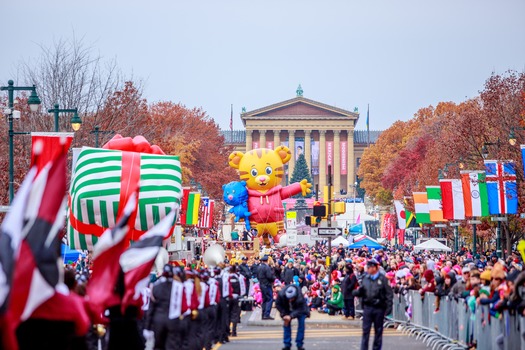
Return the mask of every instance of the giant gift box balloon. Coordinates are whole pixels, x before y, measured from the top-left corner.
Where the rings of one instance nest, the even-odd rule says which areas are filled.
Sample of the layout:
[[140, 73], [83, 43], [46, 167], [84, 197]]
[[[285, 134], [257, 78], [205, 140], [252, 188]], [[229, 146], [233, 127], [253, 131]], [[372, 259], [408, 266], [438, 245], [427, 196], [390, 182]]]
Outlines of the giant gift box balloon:
[[71, 248], [91, 250], [105, 229], [113, 226], [123, 209], [129, 197], [140, 184], [139, 197], [136, 215], [131, 217], [129, 239], [135, 240], [161, 220], [175, 203], [175, 209], [179, 208], [181, 197], [181, 166], [178, 156], [165, 155], [157, 145], [151, 145], [142, 135], [131, 138], [117, 135], [101, 149], [84, 147], [79, 154], [75, 166], [70, 188], [68, 236]]
[[285, 233], [284, 224], [284, 213], [283, 200], [300, 193], [304, 196], [311, 192], [312, 185], [305, 179], [285, 187], [280, 186], [284, 174], [284, 166], [292, 157], [290, 150], [284, 146], [279, 146], [273, 150], [265, 148], [254, 149], [246, 153], [238, 152], [231, 153], [229, 157], [229, 165], [233, 168], [238, 169], [240, 180], [245, 181], [249, 196], [248, 200], [249, 218], [252, 228], [258, 229], [258, 237], [262, 237], [265, 244], [270, 245], [269, 237], [272, 237], [277, 244], [281, 235]]

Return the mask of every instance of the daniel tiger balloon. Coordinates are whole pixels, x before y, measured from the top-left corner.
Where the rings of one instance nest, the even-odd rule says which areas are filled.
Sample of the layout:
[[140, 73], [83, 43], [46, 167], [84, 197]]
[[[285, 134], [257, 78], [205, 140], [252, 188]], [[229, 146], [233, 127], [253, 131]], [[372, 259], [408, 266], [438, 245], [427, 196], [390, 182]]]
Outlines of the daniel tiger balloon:
[[285, 146], [279, 146], [274, 150], [263, 148], [256, 149], [249, 151], [245, 154], [241, 152], [232, 152], [229, 157], [229, 165], [238, 170], [241, 182], [245, 180], [249, 195], [248, 202], [248, 209], [251, 214], [250, 218], [251, 226], [257, 229], [259, 237], [263, 237], [264, 242], [268, 247], [270, 244], [269, 236], [273, 237], [274, 242], [278, 243], [280, 237], [284, 232], [284, 209], [282, 200], [300, 193], [304, 196], [311, 192], [312, 185], [305, 179], [282, 188], [280, 184], [284, 175], [284, 166], [291, 158], [291, 151]]

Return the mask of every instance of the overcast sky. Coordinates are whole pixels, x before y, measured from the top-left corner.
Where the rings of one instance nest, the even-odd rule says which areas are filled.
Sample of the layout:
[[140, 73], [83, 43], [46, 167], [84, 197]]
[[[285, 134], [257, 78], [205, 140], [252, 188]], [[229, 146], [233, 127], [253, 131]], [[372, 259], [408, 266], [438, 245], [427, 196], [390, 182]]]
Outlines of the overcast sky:
[[418, 0], [316, 1], [275, 0], [254, 1], [205, 0], [201, 1], [163, 0], [140, 1], [130, 0], [39, 0], [0, 0], [1, 25], [0, 84], [5, 85], [16, 73], [16, 65], [21, 59], [30, 60], [40, 55], [39, 44], [50, 46], [55, 41], [72, 37], [84, 37], [84, 43], [94, 47], [105, 59], [115, 58], [123, 73], [145, 80], [144, 93], [149, 102], [169, 100], [192, 107], [201, 107], [224, 129], [229, 129], [230, 105], [234, 104], [234, 129], [243, 128], [239, 116], [243, 105], [248, 111], [295, 97], [298, 83], [302, 85], [304, 97], [353, 111], [356, 106], [361, 114], [357, 129], [365, 129], [367, 103], [370, 104], [370, 129], [383, 130], [397, 120], [409, 120], [419, 108], [442, 101], [460, 101], [477, 95], [492, 72], [501, 73], [507, 70], [525, 71], [525, 0]]

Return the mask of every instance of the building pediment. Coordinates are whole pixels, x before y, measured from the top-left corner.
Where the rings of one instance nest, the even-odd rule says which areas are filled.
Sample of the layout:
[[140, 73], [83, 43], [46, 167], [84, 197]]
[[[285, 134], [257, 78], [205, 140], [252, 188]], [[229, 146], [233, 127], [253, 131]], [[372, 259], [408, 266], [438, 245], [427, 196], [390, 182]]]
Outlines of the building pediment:
[[240, 114], [244, 124], [246, 124], [246, 120], [263, 119], [296, 119], [299, 117], [303, 119], [310, 119], [314, 118], [327, 119], [334, 119], [357, 120], [359, 117], [359, 113], [349, 111], [336, 107], [325, 104], [299, 96], [298, 97], [285, 101], [251, 111]]

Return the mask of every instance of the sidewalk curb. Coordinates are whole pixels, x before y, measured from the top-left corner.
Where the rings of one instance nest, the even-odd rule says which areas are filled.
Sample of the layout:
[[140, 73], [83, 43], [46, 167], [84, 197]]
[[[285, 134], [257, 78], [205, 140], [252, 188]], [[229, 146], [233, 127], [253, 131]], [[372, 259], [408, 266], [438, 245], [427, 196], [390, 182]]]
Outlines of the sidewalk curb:
[[[276, 320], [261, 320], [262, 315], [260, 309], [255, 309], [251, 314], [246, 324], [248, 326], [275, 327], [279, 327], [283, 325], [283, 322], [278, 314], [274, 308], [271, 314]], [[352, 320], [344, 320], [340, 319], [340, 316], [334, 316], [334, 319], [327, 319], [307, 318], [305, 323], [310, 326], [313, 325], [323, 326], [324, 325], [339, 325], [348, 326], [351, 328], [361, 328], [362, 323], [360, 319]]]

